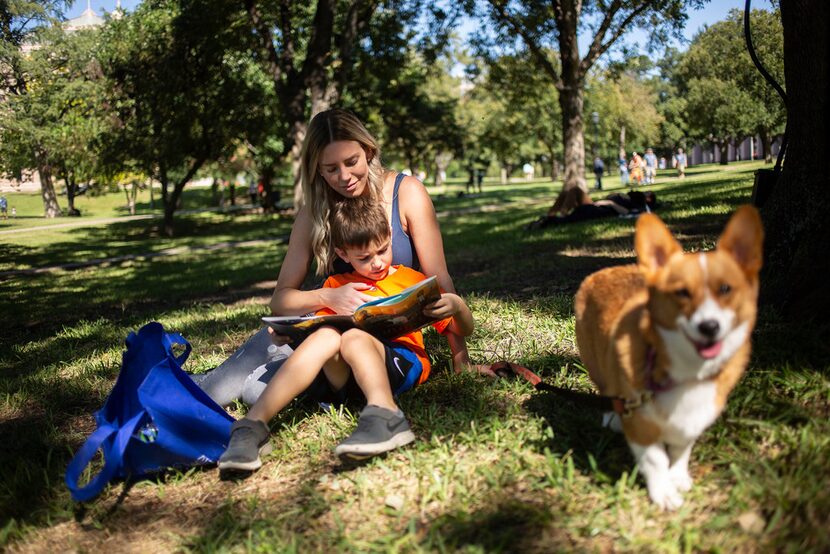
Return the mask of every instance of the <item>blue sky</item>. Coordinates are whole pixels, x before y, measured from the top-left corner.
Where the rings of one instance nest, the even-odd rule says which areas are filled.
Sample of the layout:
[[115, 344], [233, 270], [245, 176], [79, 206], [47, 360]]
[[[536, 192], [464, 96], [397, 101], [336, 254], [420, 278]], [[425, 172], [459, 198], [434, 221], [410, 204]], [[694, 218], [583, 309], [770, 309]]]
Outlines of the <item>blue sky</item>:
[[[700, 10], [691, 12], [684, 33], [687, 40], [691, 40], [695, 33], [704, 26], [725, 19], [730, 9], [744, 9], [745, 0], [711, 0]], [[76, 0], [71, 9], [67, 10], [66, 17], [71, 18], [77, 16], [86, 9], [88, 1], [95, 12], [101, 15], [103, 11], [112, 12], [115, 7], [117, 0]], [[631, 43], [636, 42], [643, 46], [645, 42], [645, 35], [638, 29], [627, 35], [627, 41]], [[752, 4], [752, 8], [771, 9], [770, 0], [756, 0]], [[131, 11], [139, 4], [139, 0], [122, 0], [121, 4], [124, 9]], [[587, 47], [588, 37], [584, 36], [580, 42], [580, 49], [583, 54]], [[680, 45], [680, 49], [685, 49], [685, 45]], [[468, 27], [472, 29], [472, 24]]]

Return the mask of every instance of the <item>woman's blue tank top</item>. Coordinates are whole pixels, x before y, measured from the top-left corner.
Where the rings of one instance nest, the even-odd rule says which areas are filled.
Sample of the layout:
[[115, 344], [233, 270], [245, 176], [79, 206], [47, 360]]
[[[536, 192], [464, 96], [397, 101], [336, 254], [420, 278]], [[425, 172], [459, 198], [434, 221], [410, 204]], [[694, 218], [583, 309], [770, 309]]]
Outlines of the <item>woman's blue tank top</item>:
[[[399, 207], [399, 188], [405, 176], [403, 173], [399, 173], [395, 180], [393, 192], [391, 222], [392, 265], [403, 265], [420, 271], [420, 265], [415, 248], [410, 236], [404, 231], [401, 222]], [[346, 273], [353, 271], [353, 267], [338, 257], [335, 260], [333, 266], [333, 274]]]

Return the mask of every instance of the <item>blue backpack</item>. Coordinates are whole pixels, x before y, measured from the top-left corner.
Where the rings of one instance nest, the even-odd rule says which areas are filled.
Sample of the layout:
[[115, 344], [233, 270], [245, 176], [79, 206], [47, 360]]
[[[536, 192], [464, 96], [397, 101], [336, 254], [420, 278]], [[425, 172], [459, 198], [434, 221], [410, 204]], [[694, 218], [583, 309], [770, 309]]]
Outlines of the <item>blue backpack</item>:
[[[121, 372], [103, 408], [95, 414], [97, 427], [70, 462], [66, 471], [65, 480], [74, 501], [87, 501], [95, 498], [112, 479], [135, 479], [168, 467], [185, 467], [214, 463], [227, 447], [233, 418], [201, 390], [181, 368], [191, 351], [191, 345], [179, 334], [165, 332], [161, 324], [153, 321], [127, 337]], [[104, 466], [98, 474], [82, 487], [78, 487], [78, 479], [100, 449], [104, 456]], [[172, 350], [174, 344], [184, 345], [185, 351], [177, 357]]]

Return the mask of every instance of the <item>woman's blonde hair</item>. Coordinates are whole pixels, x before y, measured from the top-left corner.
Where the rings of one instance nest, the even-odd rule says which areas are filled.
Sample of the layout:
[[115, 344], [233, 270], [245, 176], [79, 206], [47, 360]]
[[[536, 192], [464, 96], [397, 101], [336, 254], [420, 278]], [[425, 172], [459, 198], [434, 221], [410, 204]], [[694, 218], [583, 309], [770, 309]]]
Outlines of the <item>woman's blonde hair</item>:
[[329, 217], [332, 207], [335, 203], [352, 201], [332, 190], [320, 173], [319, 160], [323, 150], [328, 145], [337, 141], [356, 141], [366, 153], [368, 165], [368, 186], [364, 194], [370, 196], [365, 200], [380, 202], [382, 198], [383, 176], [384, 171], [380, 161], [380, 149], [378, 143], [354, 114], [341, 109], [331, 109], [315, 115], [309, 123], [301, 154], [301, 175], [304, 203], [308, 205], [312, 222], [311, 245], [317, 268], [316, 273], [321, 276], [332, 272], [335, 257], [334, 248], [332, 244]]

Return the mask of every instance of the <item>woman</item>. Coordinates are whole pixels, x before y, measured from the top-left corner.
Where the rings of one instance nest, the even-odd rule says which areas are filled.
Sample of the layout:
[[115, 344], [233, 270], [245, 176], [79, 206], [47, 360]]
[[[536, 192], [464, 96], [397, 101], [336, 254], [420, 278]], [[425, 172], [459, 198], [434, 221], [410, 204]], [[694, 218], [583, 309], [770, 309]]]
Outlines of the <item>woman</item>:
[[[363, 292], [368, 286], [357, 283], [330, 289], [300, 290], [313, 258], [318, 276], [349, 271], [334, 254], [328, 222], [328, 214], [333, 203], [365, 196], [383, 204], [392, 229], [393, 264], [413, 267], [428, 275], [436, 275], [439, 284], [446, 292], [456, 292], [448, 272], [439, 227], [431, 200], [423, 184], [415, 178], [384, 169], [381, 164], [379, 145], [356, 116], [339, 108], [318, 113], [310, 122], [301, 156], [301, 176], [305, 202], [297, 214], [270, 306], [273, 313], [281, 315], [301, 315], [327, 307], [338, 313], [348, 314], [373, 297]], [[273, 348], [272, 343], [284, 344], [286, 337], [272, 336], [263, 328], [224, 363], [197, 382], [221, 406], [239, 398], [249, 405], [254, 402], [280, 364], [290, 353], [290, 347]], [[456, 371], [472, 368], [464, 339], [456, 335], [447, 334]], [[484, 373], [491, 373], [488, 369], [473, 367]]]

